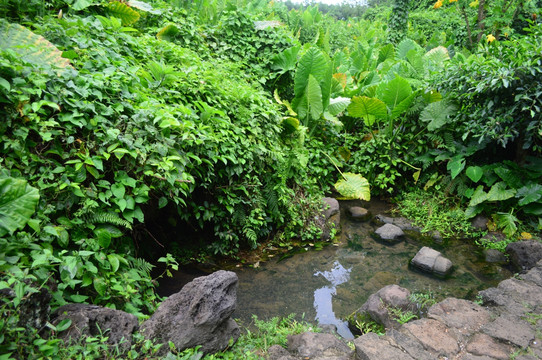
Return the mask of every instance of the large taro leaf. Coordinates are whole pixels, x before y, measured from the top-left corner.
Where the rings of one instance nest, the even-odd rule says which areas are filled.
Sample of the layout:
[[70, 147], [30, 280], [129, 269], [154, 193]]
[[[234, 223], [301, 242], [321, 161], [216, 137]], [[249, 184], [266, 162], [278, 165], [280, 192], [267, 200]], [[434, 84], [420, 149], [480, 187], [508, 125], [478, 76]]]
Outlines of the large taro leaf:
[[[411, 87], [409, 81], [399, 76], [397, 76], [389, 81], [381, 83], [378, 87], [376, 93], [376, 97], [384, 102], [391, 111], [393, 112], [395, 108], [399, 106], [403, 101], [408, 99], [413, 92]], [[407, 107], [410, 106], [410, 102]]]
[[423, 109], [420, 115], [420, 120], [430, 123], [427, 126], [428, 130], [431, 131], [437, 130], [449, 122], [450, 117], [455, 114], [457, 110], [457, 106], [454, 104], [444, 100], [440, 101], [434, 102], [431, 103]]
[[353, 97], [349, 106], [348, 107], [348, 114], [353, 117], [363, 118], [366, 125], [370, 126], [374, 123], [376, 119], [382, 119], [387, 117], [387, 111], [385, 103], [380, 100], [376, 98], [371, 98], [364, 96], [356, 96]]
[[348, 200], [357, 199], [368, 201], [370, 200], [370, 187], [368, 182], [365, 178], [358, 174], [352, 173], [343, 173], [343, 179], [339, 180], [335, 185], [336, 190], [342, 195], [342, 199]]
[[156, 37], [160, 40], [164, 40], [172, 42], [177, 34], [179, 33], [179, 29], [173, 24], [169, 24], [161, 29], [157, 34]]
[[347, 108], [351, 101], [351, 99], [349, 98], [343, 97], [340, 97], [336, 98], [330, 99], [330, 103], [327, 110], [331, 115], [336, 116]]
[[113, 1], [107, 5], [108, 13], [112, 16], [121, 19], [123, 26], [128, 26], [134, 23], [139, 20], [140, 14], [135, 10], [131, 7], [126, 4], [119, 1]]
[[399, 43], [396, 48], [396, 58], [399, 59], [405, 59], [406, 61], [408, 53], [412, 50], [419, 52], [423, 51], [423, 50], [420, 45], [419, 45], [414, 41], [410, 39], [405, 39]]
[[301, 58], [299, 61], [294, 80], [294, 94], [296, 98], [302, 97], [307, 87], [309, 80], [309, 75], [312, 75], [320, 87], [322, 98], [322, 102], [324, 109], [328, 107], [331, 91], [332, 67], [331, 62], [326, 54], [316, 47], [311, 47]]
[[70, 61], [62, 57], [62, 52], [51, 43], [43, 37], [34, 33], [21, 25], [10, 23], [3, 19], [0, 19], [0, 48], [5, 49], [11, 49], [20, 55], [23, 59], [34, 64], [41, 65], [45, 64], [62, 68], [70, 67]]
[[309, 75], [309, 79], [305, 91], [302, 96], [298, 98], [296, 97], [292, 103], [292, 107], [298, 114], [300, 119], [305, 120], [304, 125], [308, 126], [311, 119], [316, 120], [320, 118], [324, 109], [322, 101], [322, 94], [321, 89], [316, 79], [311, 75]]
[[37, 204], [39, 200], [39, 193], [37, 189], [28, 185], [26, 181], [22, 179], [8, 178], [0, 178], [0, 238], [8, 233], [11, 234], [18, 229], [23, 228], [34, 213]]
[[293, 46], [272, 57], [272, 64], [271, 66], [273, 70], [277, 70], [283, 73], [288, 72], [286, 71], [294, 70], [297, 62], [297, 56], [301, 46]]

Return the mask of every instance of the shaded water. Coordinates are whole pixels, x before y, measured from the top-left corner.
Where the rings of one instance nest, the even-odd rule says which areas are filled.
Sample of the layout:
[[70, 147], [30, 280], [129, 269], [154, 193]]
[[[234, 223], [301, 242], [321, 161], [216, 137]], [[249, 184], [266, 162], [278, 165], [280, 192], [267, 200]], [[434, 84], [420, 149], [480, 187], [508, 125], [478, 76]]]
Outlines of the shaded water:
[[[342, 229], [337, 246], [331, 245], [319, 251], [308, 251], [280, 261], [276, 260], [262, 262], [258, 268], [245, 267], [232, 270], [239, 275], [238, 306], [233, 316], [245, 325], [250, 324], [252, 315], [257, 315], [260, 320], [297, 313], [297, 317], [313, 323], [335, 325], [340, 335], [346, 338], [353, 338], [344, 319], [363, 304], [372, 293], [389, 284], [397, 284], [414, 292], [431, 292], [437, 301], [450, 296], [461, 298], [474, 298], [478, 291], [496, 285], [502, 280], [512, 275], [508, 269], [484, 261], [481, 251], [468, 241], [452, 240], [443, 249], [434, 244], [426, 244], [416, 236], [407, 236], [405, 241], [391, 246], [375, 241], [370, 235], [377, 227], [369, 223], [350, 222], [344, 213], [345, 208], [356, 205], [356, 202], [343, 202], [342, 206], [341, 223]], [[448, 279], [439, 279], [410, 268], [409, 262], [423, 245], [430, 245], [443, 253], [454, 265], [454, 270]], [[365, 206], [374, 214], [381, 213], [383, 205], [375, 202]], [[170, 293], [177, 292], [185, 281], [177, 281], [177, 290], [172, 284], [166, 285]]]

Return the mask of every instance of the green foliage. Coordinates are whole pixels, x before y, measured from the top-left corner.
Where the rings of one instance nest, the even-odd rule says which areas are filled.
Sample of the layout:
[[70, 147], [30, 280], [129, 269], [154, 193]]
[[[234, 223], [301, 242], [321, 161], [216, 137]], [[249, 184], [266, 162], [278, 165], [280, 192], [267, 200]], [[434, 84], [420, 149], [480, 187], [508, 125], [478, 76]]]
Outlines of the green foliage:
[[370, 190], [368, 181], [365, 178], [358, 174], [348, 173], [342, 173], [343, 179], [340, 179], [335, 185], [336, 190], [340, 193], [343, 198], [348, 200], [357, 199], [368, 201], [370, 201]]
[[12, 235], [18, 229], [22, 229], [34, 214], [36, 206], [39, 200], [39, 194], [37, 189], [30, 186], [25, 180], [8, 177], [0, 177], [0, 237], [7, 234]]
[[422, 232], [429, 233], [437, 230], [444, 238], [448, 237], [467, 236], [473, 233], [471, 226], [463, 210], [455, 203], [453, 198], [448, 198], [441, 194], [433, 192], [427, 192], [420, 190], [407, 192], [398, 203], [397, 211], [407, 218], [412, 219], [414, 224], [422, 228]]
[[392, 12], [389, 19], [388, 25], [389, 29], [388, 36], [388, 40], [392, 43], [399, 43], [405, 36], [407, 32], [408, 25], [409, 7], [409, 0], [394, 0], [392, 7]]

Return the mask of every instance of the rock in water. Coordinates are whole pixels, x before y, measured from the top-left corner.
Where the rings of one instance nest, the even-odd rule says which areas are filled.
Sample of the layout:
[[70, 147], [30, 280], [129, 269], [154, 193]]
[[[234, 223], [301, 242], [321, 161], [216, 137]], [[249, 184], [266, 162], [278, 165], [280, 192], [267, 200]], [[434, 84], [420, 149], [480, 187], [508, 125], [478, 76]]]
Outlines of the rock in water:
[[238, 325], [231, 317], [236, 307], [237, 299], [236, 293], [239, 279], [235, 273], [221, 270], [207, 276], [197, 278], [187, 284], [177, 293], [167, 298], [158, 308], [152, 317], [143, 323], [140, 328], [145, 337], [159, 343], [165, 344], [160, 350], [160, 355], [164, 355], [167, 351], [169, 341], [173, 342], [177, 350], [180, 351], [200, 345], [203, 352], [208, 353], [214, 353], [224, 350], [232, 339], [236, 342], [240, 333]]
[[366, 209], [361, 207], [355, 206], [350, 208], [349, 209], [349, 214], [351, 219], [355, 221], [366, 221], [370, 219], [371, 215], [371, 213]]
[[399, 227], [395, 225], [391, 224], [386, 224], [376, 229], [375, 234], [379, 238], [387, 242], [395, 243], [401, 241], [404, 234], [403, 230]]
[[82, 304], [69, 304], [59, 307], [52, 315], [53, 319], [52, 323], [56, 325], [61, 321], [67, 318], [71, 320], [71, 325], [67, 330], [60, 333], [58, 336], [66, 341], [80, 342], [81, 337], [96, 336], [101, 333], [108, 337], [108, 345], [115, 345], [120, 344], [120, 348], [125, 350], [129, 349], [131, 345], [133, 332], [137, 330], [138, 324], [138, 319], [133, 315], [121, 311], [94, 305]]
[[326, 241], [330, 240], [333, 232], [338, 233], [340, 230], [340, 207], [339, 203], [336, 199], [328, 197], [322, 198], [322, 205], [323, 207], [320, 215], [316, 216], [315, 221], [316, 225], [322, 230], [321, 241]]
[[452, 269], [452, 263], [448, 258], [443, 257], [441, 253], [431, 248], [427, 247], [424, 247], [418, 251], [418, 252], [412, 260], [411, 264], [422, 270], [426, 272], [433, 273], [440, 276], [445, 276], [449, 274]]

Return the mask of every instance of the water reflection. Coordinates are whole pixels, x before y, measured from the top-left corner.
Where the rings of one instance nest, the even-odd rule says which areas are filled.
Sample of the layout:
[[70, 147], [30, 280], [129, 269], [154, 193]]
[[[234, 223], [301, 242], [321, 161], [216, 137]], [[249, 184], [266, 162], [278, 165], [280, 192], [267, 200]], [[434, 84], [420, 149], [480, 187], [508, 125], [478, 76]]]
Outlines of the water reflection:
[[347, 322], [337, 318], [333, 310], [332, 300], [336, 293], [336, 286], [344, 283], [348, 281], [350, 277], [351, 268], [346, 268], [337, 261], [333, 263], [333, 268], [329, 271], [317, 271], [313, 276], [322, 276], [332, 284], [330, 285], [319, 288], [314, 291], [314, 307], [316, 311], [316, 319], [320, 325], [332, 325], [336, 326], [338, 334], [347, 339], [355, 339], [349, 328]]

